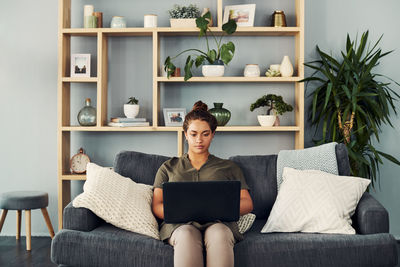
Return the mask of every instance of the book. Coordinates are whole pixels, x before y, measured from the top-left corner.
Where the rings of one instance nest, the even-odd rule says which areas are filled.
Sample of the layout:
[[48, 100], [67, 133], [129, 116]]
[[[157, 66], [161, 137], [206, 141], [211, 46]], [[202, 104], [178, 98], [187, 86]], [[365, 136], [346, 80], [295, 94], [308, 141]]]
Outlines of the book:
[[115, 127], [144, 127], [149, 126], [149, 122], [110, 122], [109, 121], [108, 126]]
[[145, 122], [146, 120], [146, 118], [134, 118], [118, 117], [114, 117], [116, 118], [111, 118], [110, 121], [113, 122], [118, 122], [116, 123], [123, 122]]

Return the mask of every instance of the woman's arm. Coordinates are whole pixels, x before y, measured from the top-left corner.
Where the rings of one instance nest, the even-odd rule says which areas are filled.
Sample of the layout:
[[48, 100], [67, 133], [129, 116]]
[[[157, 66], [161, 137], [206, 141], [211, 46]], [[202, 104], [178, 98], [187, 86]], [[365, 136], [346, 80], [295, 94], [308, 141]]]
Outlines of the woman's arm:
[[153, 193], [152, 210], [155, 216], [159, 218], [160, 219], [164, 219], [163, 200], [163, 190], [160, 188], [155, 188]]
[[253, 203], [250, 195], [247, 189], [242, 189], [240, 195], [240, 214], [241, 216], [251, 212], [253, 209]]

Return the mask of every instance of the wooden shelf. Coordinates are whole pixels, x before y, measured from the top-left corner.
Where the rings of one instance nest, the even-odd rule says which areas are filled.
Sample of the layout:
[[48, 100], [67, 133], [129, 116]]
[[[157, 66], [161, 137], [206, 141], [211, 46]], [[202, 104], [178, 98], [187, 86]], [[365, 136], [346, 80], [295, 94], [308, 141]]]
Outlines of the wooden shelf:
[[86, 180], [86, 174], [63, 174], [62, 176], [61, 174], [61, 179], [64, 180]]
[[[176, 132], [183, 131], [183, 127], [169, 127], [165, 126], [151, 127], [153, 126], [147, 127], [112, 127], [108, 126], [96, 127], [69, 126], [65, 126], [60, 128], [64, 132], [81, 132], [90, 131], [99, 132], [103, 131], [108, 132], [118, 132], [125, 131], [129, 132], [138, 131], [143, 131], [147, 132], [152, 131], [159, 131]], [[254, 126], [218, 126], [216, 131], [230, 131], [234, 132], [249, 131], [265, 132], [270, 131], [276, 132], [277, 131], [300, 131], [300, 127], [296, 126], [276, 126], [272, 127]]]
[[96, 77], [79, 78], [77, 77], [63, 77], [62, 80], [62, 82], [66, 82], [81, 83], [94, 83], [98, 82], [98, 78]]
[[[244, 82], [242, 83], [252, 82], [297, 82], [301, 80], [303, 78], [299, 77], [253, 77], [233, 76], [229, 77], [225, 76], [223, 77], [194, 77], [190, 78], [187, 82]], [[171, 78], [163, 77], [157, 77], [157, 81], [160, 82], [185, 82], [183, 77], [169, 77]]]

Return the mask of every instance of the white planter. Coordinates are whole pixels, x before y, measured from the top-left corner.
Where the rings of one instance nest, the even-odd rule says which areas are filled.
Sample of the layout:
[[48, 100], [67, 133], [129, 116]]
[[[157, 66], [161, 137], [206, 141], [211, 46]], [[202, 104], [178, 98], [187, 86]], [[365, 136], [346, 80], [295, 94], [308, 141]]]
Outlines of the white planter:
[[127, 118], [134, 118], [138, 115], [139, 111], [139, 105], [135, 104], [124, 104], [124, 113]]
[[281, 76], [284, 77], [290, 77], [292, 76], [294, 71], [293, 69], [293, 65], [292, 65], [288, 56], [284, 56], [284, 57], [281, 63], [280, 68]]
[[276, 119], [276, 115], [258, 115], [257, 118], [261, 126], [267, 126], [269, 127], [274, 125]]
[[244, 70], [244, 76], [247, 77], [259, 77], [260, 75], [260, 69], [258, 64], [246, 64], [246, 66]]
[[225, 67], [224, 65], [203, 65], [202, 68], [202, 73], [204, 77], [221, 77], [224, 75], [224, 71]]
[[196, 24], [196, 19], [194, 18], [190, 18], [188, 19], [170, 19], [171, 28], [184, 28], [193, 27], [197, 27]]

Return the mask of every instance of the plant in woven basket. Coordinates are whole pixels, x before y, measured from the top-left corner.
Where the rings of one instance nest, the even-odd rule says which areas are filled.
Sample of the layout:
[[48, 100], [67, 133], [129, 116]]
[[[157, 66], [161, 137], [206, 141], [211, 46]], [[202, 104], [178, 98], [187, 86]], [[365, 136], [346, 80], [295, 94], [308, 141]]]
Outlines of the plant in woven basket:
[[348, 149], [352, 175], [371, 179], [372, 187], [379, 176], [379, 165], [383, 163], [383, 157], [400, 166], [399, 161], [394, 157], [375, 148], [373, 138], [379, 143], [382, 124], [388, 124], [393, 127], [390, 118], [390, 112], [397, 114], [394, 102], [400, 98], [399, 94], [392, 89], [389, 80], [400, 86], [400, 84], [385, 76], [375, 72], [375, 67], [379, 65], [381, 59], [393, 51], [383, 52], [378, 46], [382, 36], [372, 47], [368, 41], [369, 31], [363, 33], [359, 42], [351, 40], [347, 34], [346, 50], [341, 52], [341, 56], [336, 59], [324, 52], [317, 46], [318, 60], [304, 64], [315, 71], [313, 75], [301, 81], [316, 83], [317, 87], [310, 95], [313, 99], [310, 108], [310, 119], [316, 130], [322, 129], [322, 138], [315, 140], [316, 144], [320, 144], [334, 141], [345, 143]]

